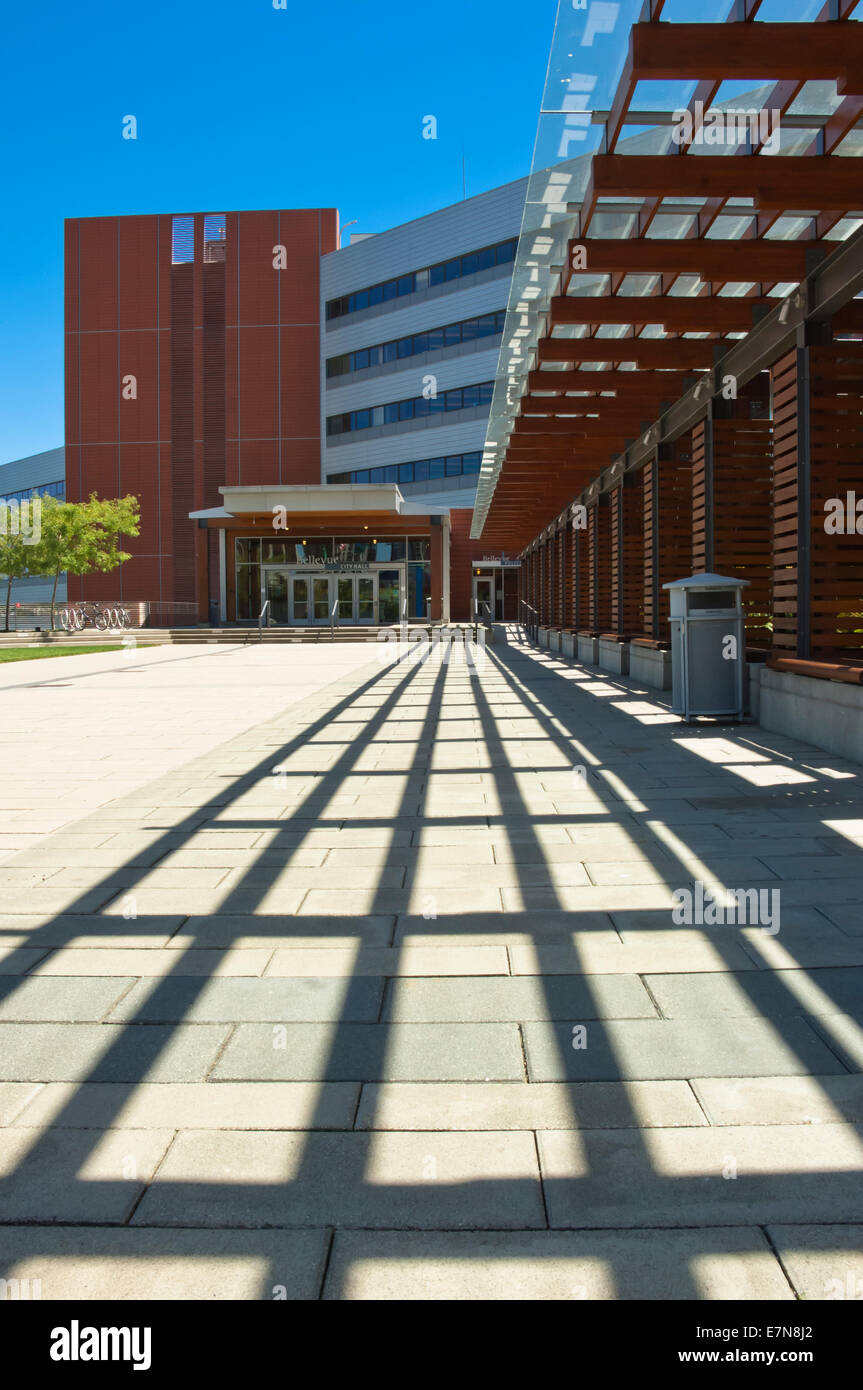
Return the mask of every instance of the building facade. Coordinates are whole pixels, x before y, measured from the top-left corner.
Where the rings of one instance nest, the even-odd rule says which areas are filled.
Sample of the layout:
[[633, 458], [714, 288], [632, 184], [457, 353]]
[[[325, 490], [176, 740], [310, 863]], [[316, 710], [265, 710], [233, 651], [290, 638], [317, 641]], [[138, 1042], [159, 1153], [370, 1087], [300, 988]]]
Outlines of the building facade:
[[[65, 496], [65, 450], [59, 447], [0, 465], [0, 504], [25, 501], [40, 496], [52, 496], [62, 500]], [[35, 576], [13, 580], [11, 604], [32, 605], [50, 601], [53, 588], [53, 580]], [[66, 575], [60, 575], [57, 587], [57, 599], [63, 602], [66, 597]], [[6, 576], [0, 574], [0, 605], [5, 606], [6, 596]]]
[[126, 544], [133, 557], [118, 573], [70, 580], [70, 597], [147, 600], [161, 622], [255, 622], [267, 600], [271, 621], [298, 624], [470, 618], [483, 601], [493, 617], [516, 616], [505, 585], [487, 584], [468, 543], [450, 547], [451, 533], [467, 538], [525, 193], [523, 180], [341, 248], [335, 209], [81, 219], [66, 223], [66, 396], [68, 496], [137, 494], [141, 503], [141, 534]]

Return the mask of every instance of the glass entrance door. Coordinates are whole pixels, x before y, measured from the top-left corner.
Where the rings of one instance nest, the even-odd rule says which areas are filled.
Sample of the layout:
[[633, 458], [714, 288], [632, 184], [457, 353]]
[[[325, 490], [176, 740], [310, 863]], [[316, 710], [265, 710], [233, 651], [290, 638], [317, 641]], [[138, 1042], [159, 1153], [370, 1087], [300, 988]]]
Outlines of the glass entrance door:
[[331, 595], [331, 589], [333, 582], [330, 576], [316, 576], [311, 578], [312, 600], [312, 620], [315, 625], [330, 624], [333, 601]]
[[273, 568], [263, 569], [264, 597], [269, 599], [268, 621], [276, 625], [298, 626], [351, 625], [373, 626], [379, 623], [394, 624], [400, 621], [406, 599], [406, 588], [403, 568], [374, 569], [364, 573], [348, 572], [321, 573], [313, 571], [301, 572]]
[[490, 577], [474, 576], [474, 616], [476, 620], [493, 619], [495, 615], [494, 598], [494, 579]]
[[287, 576], [283, 571], [271, 570], [265, 572], [265, 592], [262, 598], [270, 603], [267, 612], [266, 623], [276, 625], [285, 625], [289, 623], [289, 600]]
[[290, 575], [289, 582], [291, 600], [290, 625], [305, 625], [309, 623], [309, 581], [306, 576]]

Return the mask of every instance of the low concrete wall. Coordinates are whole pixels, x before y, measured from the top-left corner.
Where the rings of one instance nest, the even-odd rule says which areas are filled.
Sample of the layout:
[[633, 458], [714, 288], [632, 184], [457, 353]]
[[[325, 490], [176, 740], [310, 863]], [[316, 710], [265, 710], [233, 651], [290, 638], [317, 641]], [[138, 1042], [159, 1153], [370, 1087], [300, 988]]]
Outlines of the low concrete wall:
[[576, 634], [571, 632], [566, 632], [561, 634], [561, 651], [563, 655], [571, 659], [575, 659], [577, 654], [577, 641]]
[[863, 763], [863, 687], [844, 683], [822, 680], [774, 670], [760, 666], [760, 723], [763, 728], [788, 735], [845, 758]]
[[548, 648], [549, 632], [549, 628], [539, 627], [537, 630], [537, 643], [542, 648]]
[[629, 643], [608, 638], [600, 637], [598, 644], [599, 649], [598, 662], [600, 669], [607, 672], [622, 675], [627, 675], [629, 671], [629, 657], [630, 647]]
[[548, 633], [548, 650], [555, 652], [560, 652], [561, 634], [559, 630], [555, 629], [550, 629]]
[[598, 661], [598, 639], [589, 635], [578, 633], [577, 638], [577, 659], [583, 664], [596, 665]]
[[662, 690], [670, 690], [672, 686], [671, 663], [671, 650], [663, 650], [631, 643], [629, 651], [629, 674], [632, 680], [641, 682], [651, 688]]
[[744, 680], [744, 698], [746, 711], [755, 722], [759, 722], [760, 714], [760, 704], [761, 674], [764, 669], [763, 663], [747, 663]]

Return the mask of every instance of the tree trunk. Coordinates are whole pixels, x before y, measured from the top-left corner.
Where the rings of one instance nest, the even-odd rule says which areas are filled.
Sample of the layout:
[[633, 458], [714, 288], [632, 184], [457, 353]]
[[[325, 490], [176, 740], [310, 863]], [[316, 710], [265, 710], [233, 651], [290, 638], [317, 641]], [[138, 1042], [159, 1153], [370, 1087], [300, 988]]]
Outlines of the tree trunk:
[[51, 631], [53, 632], [55, 628], [55, 607], [56, 593], [60, 570], [55, 571], [51, 600], [51, 610], [50, 617]]

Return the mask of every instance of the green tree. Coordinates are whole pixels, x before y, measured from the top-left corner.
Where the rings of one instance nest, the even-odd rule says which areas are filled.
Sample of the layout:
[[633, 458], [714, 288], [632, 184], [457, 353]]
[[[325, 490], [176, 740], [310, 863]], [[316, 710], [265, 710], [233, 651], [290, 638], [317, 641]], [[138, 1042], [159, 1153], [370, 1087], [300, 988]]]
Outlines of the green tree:
[[5, 623], [5, 630], [9, 632], [12, 584], [14, 580], [22, 578], [31, 572], [31, 564], [33, 552], [36, 547], [24, 544], [24, 537], [20, 534], [0, 534], [0, 574], [6, 576]]
[[99, 499], [94, 492], [86, 502], [71, 503], [48, 497], [43, 499], [41, 541], [30, 550], [29, 571], [53, 578], [51, 605], [51, 627], [54, 628], [56, 593], [60, 574], [65, 572], [78, 576], [96, 572], [107, 573], [117, 568], [132, 557], [120, 548], [122, 536], [136, 537], [139, 533], [139, 501], [134, 495], [113, 499]]

